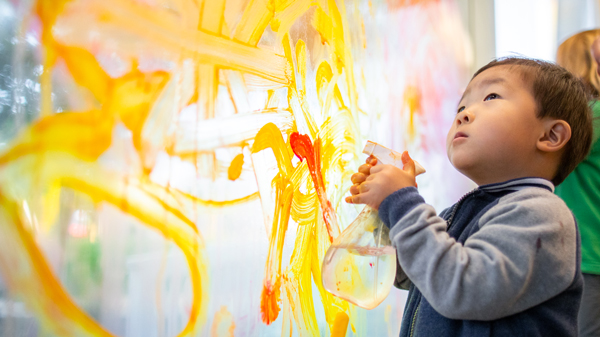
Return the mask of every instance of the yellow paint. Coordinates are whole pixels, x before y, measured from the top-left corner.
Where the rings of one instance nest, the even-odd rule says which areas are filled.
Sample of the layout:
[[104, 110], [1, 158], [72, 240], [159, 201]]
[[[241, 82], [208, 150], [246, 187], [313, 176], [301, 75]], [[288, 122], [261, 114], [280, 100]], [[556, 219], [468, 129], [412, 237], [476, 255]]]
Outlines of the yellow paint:
[[384, 316], [384, 320], [387, 324], [388, 328], [388, 335], [391, 336], [392, 336], [392, 322], [390, 321], [392, 310], [392, 306], [389, 304], [388, 304], [385, 309]]
[[238, 154], [232, 161], [229, 167], [228, 172], [228, 179], [234, 181], [240, 177], [242, 171], [242, 167], [244, 163], [244, 155], [242, 154]]
[[[283, 245], [287, 228], [287, 219], [281, 219], [281, 213], [290, 216], [301, 225], [297, 234], [294, 251], [287, 273], [283, 273], [283, 280], [293, 316], [301, 332], [308, 336], [318, 335], [309, 275], [308, 261], [310, 261], [310, 272], [319, 290], [325, 309], [325, 314], [331, 330], [335, 327], [335, 316], [347, 310], [348, 303], [333, 296], [323, 289], [320, 280], [321, 261], [330, 243], [322, 217], [315, 207], [319, 202], [314, 185], [304, 183], [309, 179], [308, 166], [303, 163], [293, 167], [291, 163], [289, 143], [284, 143], [279, 130], [273, 125], [267, 124], [257, 135], [252, 150], [253, 154], [269, 147], [273, 150], [280, 172], [274, 179], [273, 184], [276, 188], [275, 213], [273, 220], [261, 306], [263, 321], [268, 324], [277, 318], [279, 308], [278, 304], [280, 293], [277, 289], [281, 286], [281, 253], [277, 248]], [[323, 106], [330, 106], [331, 99], [336, 99], [340, 108], [334, 122], [328, 118], [319, 129], [307, 107], [305, 93], [305, 81], [303, 77], [306, 70], [306, 55], [304, 42], [300, 40], [296, 43], [296, 72], [300, 78], [299, 84], [295, 75], [291, 77], [291, 88], [288, 92], [288, 101], [293, 110], [297, 123], [304, 125], [311, 136], [322, 140], [318, 146], [321, 169], [325, 186], [329, 183], [327, 176], [336, 172], [344, 172], [345, 168], [341, 165], [341, 154], [354, 152], [355, 140], [346, 130], [355, 130], [356, 126], [349, 110], [344, 108], [343, 100], [336, 84], [331, 82], [334, 74], [323, 72], [317, 72], [317, 89], [322, 94]], [[294, 63], [288, 35], [284, 35], [282, 42], [289, 63]], [[335, 38], [341, 49], [345, 48], [339, 30], [330, 32], [331, 39]], [[299, 191], [303, 185], [311, 191], [307, 196]], [[324, 21], [331, 21], [322, 10], [321, 16]], [[292, 193], [292, 205], [284, 204], [282, 200], [288, 201]], [[342, 69], [344, 65], [338, 64], [338, 70]]]
[[[209, 275], [202, 236], [191, 219], [194, 207], [226, 207], [258, 199], [258, 192], [227, 200], [204, 200], [178, 190], [150, 182], [149, 175], [157, 150], [171, 153], [178, 138], [144, 133], [145, 129], [158, 113], [162, 122], [175, 119], [180, 110], [188, 104], [197, 103], [197, 122], [218, 117], [216, 99], [222, 86], [226, 86], [237, 113], [244, 114], [244, 92], [233, 87], [249, 80], [269, 87], [266, 108], [277, 108], [277, 89], [287, 90], [287, 112], [293, 115], [294, 123], [286, 138], [274, 123], [264, 125], [251, 143], [227, 143], [235, 148], [251, 144], [251, 152], [272, 151], [277, 161], [278, 171], [272, 182], [275, 200], [263, 286], [259, 310], [266, 325], [277, 319], [281, 311], [293, 320], [300, 336], [320, 336], [314, 302], [321, 299], [332, 336], [344, 336], [353, 313], [349, 304], [324, 290], [321, 283], [321, 263], [333, 235], [340, 232], [335, 211], [339, 204], [353, 167], [341, 157], [358, 152], [357, 125], [358, 108], [350, 41], [345, 21], [344, 3], [333, 0], [249, 0], [243, 9], [240, 1], [173, 1], [171, 8], [152, 7], [133, 0], [38, 0], [34, 9], [42, 24], [43, 65], [41, 103], [42, 116], [23, 132], [0, 156], [0, 216], [4, 224], [0, 229], [0, 271], [10, 291], [24, 300], [28, 307], [51, 333], [62, 336], [108, 336], [112, 335], [79, 308], [66, 292], [35, 241], [35, 234], [25, 223], [21, 208], [23, 195], [12, 194], [12, 186], [27, 186], [29, 199], [41, 198], [35, 209], [43, 230], [49, 231], [58, 213], [60, 188], [69, 188], [89, 196], [97, 204], [110, 204], [175, 244], [186, 257], [192, 285], [193, 299], [187, 323], [177, 336], [195, 336], [206, 322], [209, 297], [207, 284]], [[74, 82], [93, 96], [93, 110], [53, 114], [51, 96], [52, 70], [57, 61], [63, 62]], [[109, 77], [95, 57], [102, 46], [89, 43], [74, 32], [71, 39], [53, 35], [57, 24], [81, 23], [82, 18], [101, 37], [110, 36], [111, 46], [130, 66], [130, 70], [118, 78]], [[131, 131], [133, 146], [144, 167], [127, 173], [110, 172], [97, 161], [110, 148], [117, 123]], [[290, 28], [313, 7], [312, 24], [327, 51], [326, 59], [310, 64], [310, 48], [303, 40], [290, 37]], [[146, 53], [154, 53], [178, 65], [171, 71], [142, 71], [138, 67], [142, 54], [136, 45], [114, 33], [137, 37]], [[305, 160], [294, 165], [289, 138], [291, 131], [309, 136], [315, 156], [312, 175]], [[215, 180], [218, 174], [214, 150], [196, 150], [179, 157], [209, 172]], [[232, 336], [235, 326], [232, 315], [223, 306], [212, 321], [211, 334]], [[298, 224], [293, 252], [288, 265], [283, 269], [282, 254], [290, 218]], [[238, 154], [230, 164], [226, 175], [232, 182], [240, 177], [245, 156]], [[276, 33], [278, 48], [264, 48], [258, 44], [268, 26]], [[319, 100], [319, 110], [314, 112], [309, 100]], [[332, 226], [329, 232], [324, 220], [323, 209]], [[316, 299], [312, 291], [314, 282], [319, 293]], [[184, 61], [194, 64], [187, 69], [182, 65]], [[197, 158], [210, 159], [206, 165]], [[308, 71], [317, 67], [315, 76]], [[314, 82], [317, 88], [306, 88]], [[315, 91], [318, 97], [307, 97]]]
[[265, 272], [265, 276], [261, 298], [261, 313], [263, 322], [270, 324], [278, 317], [280, 309], [278, 302], [280, 302], [281, 272], [281, 263], [283, 246], [290, 215], [291, 203], [294, 191], [294, 185], [290, 178], [290, 174], [292, 170], [291, 158], [284, 141], [278, 128], [274, 124], [270, 123], [262, 128], [256, 136], [252, 151], [254, 153], [270, 148], [272, 149], [278, 164], [279, 172], [273, 180], [276, 192], [276, 196], [275, 203], [276, 207], [272, 225], [270, 241]]
[[91, 53], [84, 49], [76, 47], [69, 47], [56, 44], [54, 46], [54, 52], [59, 55], [65, 62], [70, 73], [77, 84], [91, 91], [91, 92], [99, 102], [104, 103], [108, 96], [110, 78], [101, 67]]
[[388, 304], [385, 309], [384, 316], [384, 321], [387, 323], [391, 322], [390, 321], [390, 317], [392, 309], [392, 308], [390, 304]]
[[42, 90], [41, 95], [41, 115], [45, 116], [50, 114], [52, 109], [52, 101], [51, 97], [52, 83], [52, 74], [51, 70], [55, 63], [57, 57], [54, 48], [55, 41], [52, 36], [52, 29], [59, 14], [63, 11], [65, 5], [72, 0], [60, 0], [56, 1], [50, 0], [40, 0], [36, 2], [35, 11], [40, 18], [42, 23], [42, 32], [41, 41], [44, 47], [43, 73], [40, 77], [40, 81]]
[[410, 141], [412, 141], [416, 135], [415, 122], [415, 115], [420, 113], [420, 104], [421, 97], [420, 92], [418, 88], [414, 86], [407, 86], [405, 89], [403, 99], [404, 106], [408, 113], [407, 134]]
[[331, 332], [331, 337], [342, 337], [346, 336], [346, 332], [349, 320], [349, 319], [348, 315], [342, 312], [338, 312], [335, 317], [334, 323]]
[[332, 94], [339, 108], [343, 108], [345, 107], [343, 98], [338, 86], [333, 80], [333, 73], [331, 67], [327, 61], [323, 61], [319, 66], [317, 70], [316, 76], [317, 86], [317, 91], [318, 97], [324, 112], [323, 115], [328, 115], [332, 98]]
[[[48, 182], [60, 181], [62, 186], [67, 187], [88, 195], [97, 203], [108, 203], [139, 219], [143, 224], [157, 231], [176, 244], [183, 252], [189, 264], [194, 299], [189, 320], [181, 335], [186, 335], [196, 330], [198, 323], [202, 322], [206, 308], [204, 300], [208, 294], [202, 283], [206, 278], [206, 263], [202, 254], [203, 242], [193, 223], [177, 209], [177, 205], [144, 191], [145, 183], [141, 181], [128, 180], [126, 184], [123, 178], [107, 172], [92, 163], [88, 163], [66, 153], [48, 151], [46, 158], [42, 159], [36, 154], [26, 154], [11, 163], [13, 167], [4, 169], [7, 176], [2, 179], [13, 180], [18, 173], [36, 170], [39, 181]], [[35, 296], [24, 296], [26, 302], [46, 326], [59, 335], [76, 335], [84, 333], [94, 336], [109, 335], [74, 304], [50, 270], [48, 264], [33, 240], [32, 233], [22, 229], [21, 217], [16, 210], [16, 204], [10, 200], [11, 196], [2, 189], [2, 205], [5, 213], [5, 234], [2, 239], [23, 243], [18, 245], [12, 244], [11, 255], [1, 254], [3, 260], [0, 266], [9, 288], [17, 293], [28, 294], [35, 294]], [[34, 277], [10, 267], [13, 258], [24, 268], [34, 271]], [[172, 214], [168, 221], [164, 222], [164, 212]], [[22, 282], [23, 277], [29, 281]]]

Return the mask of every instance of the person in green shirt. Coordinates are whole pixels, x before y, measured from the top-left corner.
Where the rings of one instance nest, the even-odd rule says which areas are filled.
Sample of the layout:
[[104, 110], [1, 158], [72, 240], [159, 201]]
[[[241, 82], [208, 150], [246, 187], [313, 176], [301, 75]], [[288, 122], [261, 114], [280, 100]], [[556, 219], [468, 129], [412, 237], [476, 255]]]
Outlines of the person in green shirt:
[[578, 224], [581, 235], [582, 270], [584, 278], [584, 287], [578, 319], [580, 336], [600, 336], [600, 143], [597, 139], [600, 135], [600, 103], [598, 99], [600, 95], [600, 28], [579, 33], [565, 40], [559, 47], [557, 53], [557, 63], [581, 78], [588, 90], [591, 97], [590, 103], [594, 116], [594, 136], [591, 150], [588, 155], [565, 180], [562, 184], [556, 187], [555, 193], [562, 198], [574, 214]]

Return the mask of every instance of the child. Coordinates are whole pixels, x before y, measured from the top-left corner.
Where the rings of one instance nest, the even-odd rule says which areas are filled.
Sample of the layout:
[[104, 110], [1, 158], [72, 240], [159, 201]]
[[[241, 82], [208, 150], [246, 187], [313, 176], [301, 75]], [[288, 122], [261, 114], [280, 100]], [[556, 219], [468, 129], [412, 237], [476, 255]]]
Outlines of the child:
[[584, 281], [581, 304], [578, 319], [580, 336], [585, 337], [600, 336], [600, 143], [597, 139], [600, 135], [600, 104], [597, 100], [600, 95], [600, 78], [598, 62], [600, 62], [600, 28], [577, 33], [565, 41], [558, 47], [556, 62], [582, 80], [593, 99], [590, 103], [595, 119], [593, 143], [589, 154], [575, 169], [555, 191], [572, 211], [576, 219], [581, 236], [581, 269]]
[[578, 230], [571, 212], [553, 191], [588, 153], [592, 137], [591, 115], [583, 85], [565, 69], [547, 62], [520, 58], [507, 58], [493, 61], [476, 72], [459, 103], [456, 116], [447, 136], [447, 155], [454, 167], [480, 186], [461, 198], [456, 204], [436, 215], [434, 208], [425, 203], [415, 187], [414, 164], [407, 153], [403, 153], [404, 171], [389, 165], [377, 165], [372, 157], [352, 177], [351, 196], [345, 200], [351, 203], [367, 204], [379, 210], [380, 217], [390, 229], [390, 237], [396, 250], [400, 267], [396, 277], [396, 286], [411, 286], [399, 336], [576, 336], [578, 311], [582, 289]]

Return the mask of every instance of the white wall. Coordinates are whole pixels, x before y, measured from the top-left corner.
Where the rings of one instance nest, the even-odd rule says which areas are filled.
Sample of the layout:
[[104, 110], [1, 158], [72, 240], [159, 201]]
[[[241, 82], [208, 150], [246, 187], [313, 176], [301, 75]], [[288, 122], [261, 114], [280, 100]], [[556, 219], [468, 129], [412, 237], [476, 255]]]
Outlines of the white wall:
[[496, 57], [495, 31], [494, 0], [456, 0], [460, 10], [463, 23], [469, 34], [473, 48], [473, 60], [470, 71], [472, 73]]
[[500, 57], [517, 53], [529, 57], [554, 61], [558, 45], [568, 37], [578, 32], [589, 29], [600, 27], [600, 1], [596, 0], [494, 0], [495, 18], [495, 38], [496, 56]]
[[557, 40], [559, 44], [571, 35], [581, 31], [600, 27], [600, 1], [596, 0], [558, 0], [558, 19]]
[[516, 53], [529, 57], [554, 61], [557, 44], [557, 38], [558, 0], [495, 0], [495, 6], [496, 56], [499, 57], [511, 55]]
[[468, 30], [472, 44], [474, 54], [473, 71], [489, 62], [492, 58], [518, 54], [530, 57], [554, 61], [557, 47], [567, 38], [576, 33], [587, 29], [600, 28], [600, 0], [456, 0], [460, 9], [464, 26]]

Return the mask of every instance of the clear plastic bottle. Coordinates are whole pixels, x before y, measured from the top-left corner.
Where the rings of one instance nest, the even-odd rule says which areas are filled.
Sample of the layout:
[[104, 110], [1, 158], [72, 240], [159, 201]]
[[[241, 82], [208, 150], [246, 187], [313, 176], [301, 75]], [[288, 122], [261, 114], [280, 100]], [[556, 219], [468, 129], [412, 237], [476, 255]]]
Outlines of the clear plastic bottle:
[[[396, 251], [391, 245], [388, 228], [380, 219], [376, 210], [367, 205], [354, 221], [332, 243], [325, 255], [322, 268], [322, 282], [325, 289], [334, 295], [366, 309], [372, 309], [379, 305], [388, 295], [392, 287], [396, 272]], [[368, 141], [362, 153], [374, 156], [378, 159], [378, 163], [389, 164], [402, 168], [401, 154], [373, 142]], [[421, 165], [415, 162], [415, 171], [417, 175], [425, 172]]]

